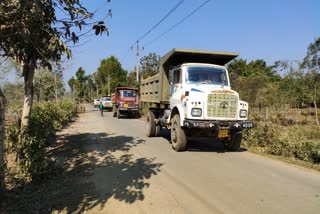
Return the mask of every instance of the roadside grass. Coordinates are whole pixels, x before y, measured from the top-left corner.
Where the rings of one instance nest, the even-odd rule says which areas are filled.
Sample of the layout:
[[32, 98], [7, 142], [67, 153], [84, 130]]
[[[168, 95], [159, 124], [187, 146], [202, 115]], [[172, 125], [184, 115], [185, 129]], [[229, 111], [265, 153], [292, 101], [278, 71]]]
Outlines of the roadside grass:
[[320, 171], [320, 130], [316, 123], [314, 109], [293, 109], [282, 111], [272, 110], [268, 109], [267, 111], [261, 112], [253, 112], [250, 119], [255, 123], [255, 128], [244, 132], [243, 146], [250, 151], [283, 160], [289, 163], [293, 163], [302, 166], [318, 170]]

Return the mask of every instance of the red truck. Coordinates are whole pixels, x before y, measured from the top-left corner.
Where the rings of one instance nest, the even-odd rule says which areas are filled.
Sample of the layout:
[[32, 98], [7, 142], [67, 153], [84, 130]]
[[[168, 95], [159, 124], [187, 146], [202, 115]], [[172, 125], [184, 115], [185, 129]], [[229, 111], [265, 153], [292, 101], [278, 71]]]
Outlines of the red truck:
[[122, 114], [123, 115], [130, 116], [128, 115], [133, 115], [137, 116], [139, 115], [138, 94], [138, 90], [137, 88], [123, 87], [118, 87], [115, 89], [115, 93], [111, 94], [111, 98], [113, 106], [113, 117], [115, 117], [120, 118]]

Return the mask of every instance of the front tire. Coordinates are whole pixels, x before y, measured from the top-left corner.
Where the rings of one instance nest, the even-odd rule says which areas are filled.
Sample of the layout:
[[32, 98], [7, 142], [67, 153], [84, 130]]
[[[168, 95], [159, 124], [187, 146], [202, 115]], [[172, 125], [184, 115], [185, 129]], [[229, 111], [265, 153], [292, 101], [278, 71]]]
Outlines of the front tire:
[[171, 136], [172, 146], [175, 151], [179, 152], [181, 151], [185, 151], [187, 146], [187, 140], [185, 132], [180, 125], [180, 116], [177, 114], [172, 118], [171, 123]]
[[228, 151], [238, 151], [240, 148], [241, 143], [242, 139], [242, 131], [241, 131], [234, 133], [229, 140], [226, 141], [225, 145], [225, 149]]

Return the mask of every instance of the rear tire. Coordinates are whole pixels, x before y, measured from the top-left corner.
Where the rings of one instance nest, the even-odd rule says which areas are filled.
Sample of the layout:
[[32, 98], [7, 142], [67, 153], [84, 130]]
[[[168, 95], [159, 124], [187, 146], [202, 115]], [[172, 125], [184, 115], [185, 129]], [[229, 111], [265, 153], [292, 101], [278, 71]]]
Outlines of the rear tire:
[[183, 151], [185, 151], [187, 147], [187, 140], [185, 132], [180, 125], [180, 116], [177, 114], [172, 118], [171, 123], [171, 140], [173, 149], [178, 152]]
[[225, 143], [225, 149], [228, 151], [238, 151], [240, 148], [241, 143], [242, 139], [242, 131], [241, 131], [234, 133], [231, 137], [229, 141], [228, 139]]
[[114, 105], [112, 110], [113, 112], [113, 117], [116, 117], [117, 115], [117, 107], [115, 106]]
[[119, 107], [117, 110], [117, 118], [120, 119], [120, 116], [121, 118]]
[[155, 121], [155, 116], [153, 112], [151, 111], [149, 111], [147, 115], [146, 124], [146, 136], [149, 137], [154, 137], [156, 132], [155, 133], [156, 129], [155, 123], [154, 119]]
[[155, 127], [155, 137], [156, 137], [160, 136], [161, 130], [161, 125], [157, 124]]

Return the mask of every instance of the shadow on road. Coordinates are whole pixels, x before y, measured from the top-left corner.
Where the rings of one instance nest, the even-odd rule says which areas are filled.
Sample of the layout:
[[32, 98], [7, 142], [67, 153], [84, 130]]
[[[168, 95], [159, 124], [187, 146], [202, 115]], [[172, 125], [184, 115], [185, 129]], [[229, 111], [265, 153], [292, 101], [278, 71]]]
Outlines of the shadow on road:
[[81, 213], [92, 208], [99, 209], [104, 207], [106, 202], [111, 198], [131, 204], [138, 200], [144, 200], [144, 189], [149, 187], [148, 178], [159, 173], [162, 163], [156, 163], [154, 158], [137, 158], [128, 152], [134, 147], [145, 142], [142, 140], [127, 136], [106, 135], [105, 133], [84, 133], [62, 137], [48, 152], [48, 156], [54, 158], [63, 169], [61, 174], [50, 179], [44, 183], [37, 186], [30, 183], [19, 189], [14, 189], [7, 193], [7, 199], [6, 203], [10, 209], [5, 212], [12, 213], [50, 213], [54, 211], [69, 213]]
[[[192, 139], [188, 141], [188, 145], [187, 150], [189, 152], [211, 152], [222, 153], [227, 152], [224, 147], [224, 145], [220, 142], [216, 140], [210, 139]], [[162, 129], [160, 135], [162, 137], [168, 141], [170, 144], [171, 142], [171, 140], [170, 131], [166, 129]], [[234, 152], [242, 152], [247, 151], [246, 149], [242, 148], [240, 148], [240, 150]]]

